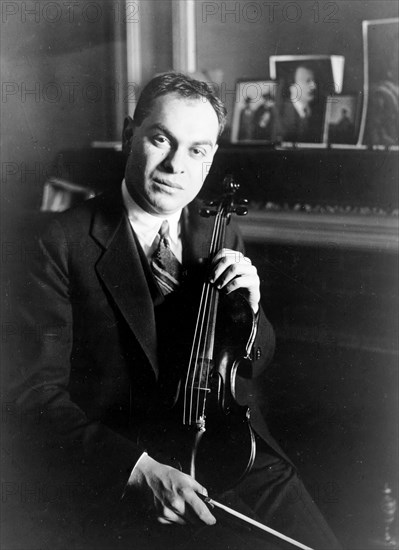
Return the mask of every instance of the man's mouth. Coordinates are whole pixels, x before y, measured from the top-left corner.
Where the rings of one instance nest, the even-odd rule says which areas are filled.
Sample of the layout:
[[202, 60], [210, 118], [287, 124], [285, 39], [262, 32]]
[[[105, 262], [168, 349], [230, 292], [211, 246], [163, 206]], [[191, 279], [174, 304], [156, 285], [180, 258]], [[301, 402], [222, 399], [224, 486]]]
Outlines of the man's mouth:
[[153, 180], [155, 183], [174, 189], [182, 189], [182, 187], [178, 184], [177, 183], [164, 178], [154, 177]]

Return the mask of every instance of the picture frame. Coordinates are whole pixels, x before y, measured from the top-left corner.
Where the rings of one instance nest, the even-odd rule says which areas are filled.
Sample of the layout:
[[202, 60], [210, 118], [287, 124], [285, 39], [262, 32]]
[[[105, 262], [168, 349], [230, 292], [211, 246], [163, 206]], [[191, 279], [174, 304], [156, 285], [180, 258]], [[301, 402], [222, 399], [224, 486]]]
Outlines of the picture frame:
[[276, 82], [269, 80], [255, 80], [243, 79], [236, 82], [236, 93], [233, 114], [231, 138], [231, 143], [262, 144], [271, 144], [275, 142], [277, 138], [277, 130], [276, 96], [277, 86]]
[[399, 110], [398, 106], [399, 100], [399, 94], [398, 53], [397, 48], [392, 48], [392, 44], [397, 44], [399, 39], [399, 17], [375, 20], [366, 20], [362, 22], [364, 62], [364, 99], [358, 140], [358, 144], [376, 148], [384, 147], [399, 148]]
[[280, 137], [282, 142], [287, 142], [313, 144], [322, 144], [324, 140], [324, 123], [327, 98], [332, 95], [340, 94], [342, 89], [345, 60], [343, 56], [315, 55], [286, 55], [282, 56], [271, 56], [269, 60], [270, 77], [278, 83], [276, 99], [276, 105], [280, 126]]
[[327, 98], [324, 123], [323, 138], [323, 142], [329, 144], [355, 145], [357, 141], [358, 136], [360, 112], [360, 97], [358, 93], [352, 93], [348, 94], [331, 96]]

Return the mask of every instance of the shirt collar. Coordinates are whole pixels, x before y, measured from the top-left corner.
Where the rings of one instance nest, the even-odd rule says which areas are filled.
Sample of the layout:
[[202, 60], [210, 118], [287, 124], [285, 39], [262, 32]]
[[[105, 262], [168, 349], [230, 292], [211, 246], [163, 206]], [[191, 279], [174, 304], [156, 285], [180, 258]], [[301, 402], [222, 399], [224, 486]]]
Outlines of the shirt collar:
[[134, 200], [128, 191], [125, 179], [123, 179], [122, 186], [122, 192], [123, 202], [128, 215], [129, 220], [141, 243], [147, 247], [151, 247], [164, 220], [167, 220], [169, 224], [169, 238], [172, 243], [176, 245], [180, 242], [180, 224], [181, 210], [171, 215], [162, 217], [152, 215], [141, 208]]
[[305, 118], [310, 116], [311, 114], [311, 108], [307, 105], [306, 105], [299, 101], [294, 101], [292, 104], [295, 109], [301, 118]]

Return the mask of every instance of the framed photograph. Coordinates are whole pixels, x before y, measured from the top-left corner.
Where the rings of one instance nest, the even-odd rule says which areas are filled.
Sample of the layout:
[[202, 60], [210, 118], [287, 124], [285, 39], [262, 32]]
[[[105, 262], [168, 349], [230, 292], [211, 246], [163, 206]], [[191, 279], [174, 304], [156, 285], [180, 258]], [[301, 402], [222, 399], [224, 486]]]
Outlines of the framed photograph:
[[276, 92], [277, 87], [275, 82], [268, 80], [243, 80], [237, 82], [236, 89], [236, 95], [233, 115], [231, 139], [232, 143], [272, 143], [276, 141], [278, 132], [277, 129]]
[[362, 21], [364, 58], [364, 100], [359, 135], [359, 143], [375, 147], [383, 146], [397, 148], [399, 144], [399, 100], [398, 49], [392, 46], [399, 42], [399, 18]]
[[279, 122], [279, 130], [281, 141], [286, 142], [319, 144], [323, 142], [324, 121], [327, 98], [333, 94], [339, 94], [342, 89], [344, 62], [344, 56], [313, 55], [302, 55], [298, 56], [270, 56], [270, 75], [278, 84], [276, 95], [276, 105]]
[[357, 142], [357, 137], [359, 113], [359, 94], [347, 94], [349, 95], [332, 96], [327, 98], [324, 126], [323, 142], [333, 144], [348, 144], [353, 145]]

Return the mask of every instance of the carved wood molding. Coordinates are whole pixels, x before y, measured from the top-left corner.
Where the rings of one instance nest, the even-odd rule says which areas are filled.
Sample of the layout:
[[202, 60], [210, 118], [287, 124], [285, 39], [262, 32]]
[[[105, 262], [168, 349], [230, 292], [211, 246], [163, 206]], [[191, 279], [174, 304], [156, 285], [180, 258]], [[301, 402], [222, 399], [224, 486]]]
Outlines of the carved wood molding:
[[239, 218], [239, 223], [244, 237], [247, 242], [302, 245], [311, 246], [320, 246], [358, 249], [395, 253], [399, 248], [399, 219], [389, 216], [365, 215], [350, 215], [322, 214], [285, 211], [277, 212], [257, 212], [250, 212], [247, 216]]

